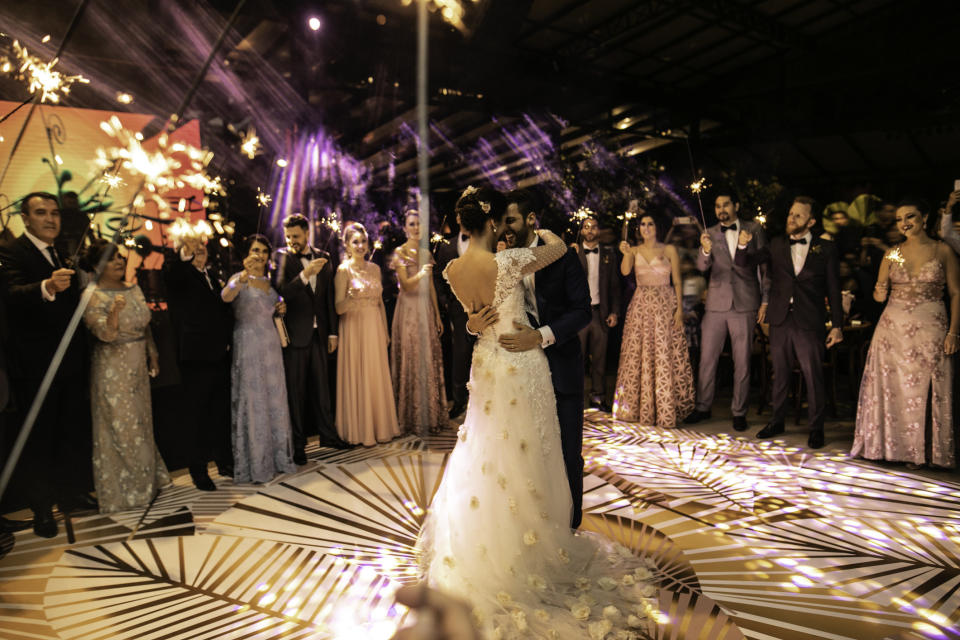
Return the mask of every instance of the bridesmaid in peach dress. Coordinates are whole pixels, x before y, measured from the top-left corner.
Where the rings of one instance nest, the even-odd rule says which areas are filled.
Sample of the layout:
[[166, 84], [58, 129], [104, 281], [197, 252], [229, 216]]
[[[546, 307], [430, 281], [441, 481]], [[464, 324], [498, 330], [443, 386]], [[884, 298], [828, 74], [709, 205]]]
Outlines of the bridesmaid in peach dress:
[[337, 372], [337, 388], [336, 427], [341, 438], [351, 443], [369, 446], [386, 442], [400, 435], [387, 354], [388, 337], [385, 311], [382, 300], [381, 272], [377, 265], [365, 259], [369, 246], [366, 230], [360, 223], [353, 222], [344, 227], [343, 238], [347, 259], [339, 266], [335, 278], [335, 306], [340, 318]]
[[[955, 420], [952, 414], [952, 355], [957, 352], [960, 339], [960, 267], [956, 256], [948, 245], [933, 239], [925, 230], [927, 216], [924, 202], [905, 199], [896, 210], [897, 227], [906, 240], [900, 245], [888, 251], [880, 267], [874, 297], [879, 303], [890, 297], [876, 327], [868, 352], [860, 389], [852, 456], [869, 459], [906, 462], [908, 468], [916, 469], [925, 464], [947, 468], [955, 468], [954, 434]], [[943, 301], [944, 287], [949, 293], [950, 311], [948, 315]]]
[[407, 241], [396, 250], [394, 264], [400, 288], [392, 328], [391, 371], [395, 391], [399, 422], [402, 430], [423, 436], [440, 432], [448, 423], [444, 384], [442, 351], [439, 337], [442, 327], [435, 291], [431, 277], [433, 264], [431, 259], [421, 267], [419, 261], [420, 224], [418, 212], [412, 211], [406, 214], [404, 224]]
[[695, 392], [683, 322], [682, 293], [678, 253], [675, 247], [659, 242], [657, 225], [653, 215], [641, 216], [637, 229], [642, 242], [634, 248], [625, 241], [619, 246], [623, 256], [620, 272], [625, 276], [635, 271], [637, 287], [626, 313], [614, 401], [613, 414], [616, 419], [669, 428], [674, 427], [693, 410]]

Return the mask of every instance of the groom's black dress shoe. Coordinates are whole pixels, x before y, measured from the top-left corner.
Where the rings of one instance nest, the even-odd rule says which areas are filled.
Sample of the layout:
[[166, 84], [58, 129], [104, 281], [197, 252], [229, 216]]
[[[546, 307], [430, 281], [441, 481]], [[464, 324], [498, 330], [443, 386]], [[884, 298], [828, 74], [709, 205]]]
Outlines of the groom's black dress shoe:
[[748, 424], [745, 416], [734, 416], [733, 419], [733, 426], [732, 424], [734, 430], [740, 432], [747, 430]]
[[33, 529], [35, 534], [40, 537], [48, 538], [52, 538], [56, 537], [58, 533], [58, 528], [56, 522], [49, 507], [34, 514]]
[[456, 418], [465, 412], [467, 406], [463, 403], [455, 403], [449, 411], [448, 415], [450, 419]]
[[299, 449], [293, 452], [293, 462], [298, 465], [302, 466], [307, 464], [307, 458], [304, 449]]
[[774, 437], [783, 434], [785, 431], [784, 423], [776, 422], [769, 423], [757, 433], [756, 438], [763, 439]]
[[192, 481], [197, 489], [203, 491], [214, 491], [218, 489], [205, 469], [201, 472], [191, 472]]
[[810, 432], [808, 440], [808, 447], [812, 449], [818, 449], [823, 447], [825, 443], [824, 435], [824, 431], [821, 429], [815, 429]]
[[705, 411], [695, 410], [683, 420], [685, 424], [695, 424], [704, 420], [710, 419], [711, 415], [711, 411]]

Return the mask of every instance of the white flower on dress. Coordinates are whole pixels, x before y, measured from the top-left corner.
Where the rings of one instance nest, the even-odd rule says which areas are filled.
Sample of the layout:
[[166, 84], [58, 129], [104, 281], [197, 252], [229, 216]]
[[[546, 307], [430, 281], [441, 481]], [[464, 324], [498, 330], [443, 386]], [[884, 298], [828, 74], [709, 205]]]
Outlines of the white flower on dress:
[[538, 535], [535, 530], [531, 529], [524, 533], [523, 538], [524, 545], [531, 546], [538, 544], [539, 539]]
[[528, 628], [526, 617], [523, 611], [518, 610], [511, 613], [514, 623], [519, 631], [522, 632], [526, 631]]
[[508, 606], [512, 605], [513, 601], [511, 595], [504, 591], [498, 592], [496, 597], [499, 603], [503, 606]]
[[581, 576], [577, 578], [575, 582], [575, 586], [580, 590], [588, 590], [591, 586], [591, 582], [589, 578]]
[[612, 605], [608, 605], [603, 609], [602, 613], [603, 617], [608, 619], [612, 621], [617, 621], [621, 616], [621, 612], [616, 606]]
[[516, 500], [513, 498], [508, 498], [508, 508], [512, 514], [517, 515], [518, 513], [518, 506]]
[[637, 581], [645, 581], [649, 580], [653, 578], [653, 574], [648, 568], [644, 567], [637, 567], [634, 571], [634, 576]]
[[563, 564], [567, 564], [571, 561], [568, 552], [563, 548], [558, 548], [557, 553], [558, 557]]
[[598, 585], [603, 589], [607, 591], [611, 591], [617, 588], [618, 584], [616, 580], [613, 579], [608, 576], [603, 576], [597, 581]]
[[589, 606], [582, 603], [578, 603], [571, 607], [571, 613], [575, 619], [580, 620], [585, 620], [590, 617], [591, 610]]
[[465, 425], [461, 425], [458, 430], [457, 434], [460, 441], [465, 441], [467, 437], [467, 430]]
[[612, 623], [606, 619], [600, 621], [591, 623], [588, 626], [588, 630], [591, 640], [603, 640], [612, 629]]
[[643, 620], [639, 617], [631, 614], [627, 618], [627, 625], [634, 628], [639, 628], [644, 624]]
[[544, 578], [538, 575], [534, 574], [530, 574], [527, 578], [527, 583], [529, 587], [535, 590], [539, 591], [543, 591], [547, 587], [546, 582]]
[[621, 544], [616, 544], [615, 549], [621, 556], [625, 558], [629, 558], [633, 556], [633, 554], [630, 549], [625, 546]]
[[651, 597], [655, 595], [657, 591], [653, 585], [649, 584], [646, 584], [641, 587], [640, 592], [641, 596], [646, 597]]
[[632, 574], [623, 574], [621, 581], [622, 586], [632, 586], [636, 584], [636, 580]]
[[547, 623], [549, 620], [549, 614], [545, 610], [541, 609], [537, 609], [533, 611], [534, 616], [539, 622], [543, 623]]
[[578, 603], [587, 605], [588, 606], [593, 606], [597, 604], [597, 600], [591, 593], [585, 593], [580, 595], [578, 599]]

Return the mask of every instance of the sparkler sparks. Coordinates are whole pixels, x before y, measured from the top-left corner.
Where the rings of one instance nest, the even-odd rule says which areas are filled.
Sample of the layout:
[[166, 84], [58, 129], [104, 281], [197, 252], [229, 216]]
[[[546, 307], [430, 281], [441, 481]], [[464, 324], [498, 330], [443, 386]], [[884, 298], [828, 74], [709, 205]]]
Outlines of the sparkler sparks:
[[443, 243], [444, 244], [448, 244], [448, 240], [443, 237], [441, 233], [435, 232], [431, 235], [430, 242], [433, 244]]
[[905, 261], [900, 248], [899, 245], [887, 254], [886, 258], [892, 262], [898, 264], [902, 266]]
[[269, 206], [272, 201], [272, 196], [258, 188], [257, 199], [259, 206], [264, 207]]
[[46, 63], [31, 53], [16, 40], [12, 44], [13, 54], [0, 58], [0, 70], [28, 83], [28, 91], [33, 95], [40, 95], [41, 102], [59, 103], [61, 95], [69, 94], [71, 86], [75, 83], [89, 83], [88, 79], [80, 75], [65, 75], [54, 68], [58, 62], [58, 57]]
[[754, 219], [759, 224], [765, 227], [767, 220], [766, 216], [762, 209], [759, 205], [757, 208], [757, 213]]
[[249, 159], [253, 160], [260, 152], [262, 148], [258, 137], [254, 128], [249, 128], [243, 135], [241, 139], [241, 144], [240, 148], [242, 153]]
[[113, 174], [106, 173], [101, 177], [100, 182], [107, 185], [110, 189], [115, 189], [122, 186], [126, 184], [120, 175], [115, 173]]
[[109, 121], [101, 122], [101, 129], [116, 140], [120, 145], [109, 149], [97, 148], [95, 163], [102, 171], [118, 166], [143, 180], [143, 187], [163, 211], [170, 206], [160, 195], [167, 190], [189, 186], [210, 194], [225, 195], [225, 190], [220, 178], [207, 175], [206, 168], [214, 154], [180, 142], [170, 144], [167, 134], [161, 134], [157, 141], [158, 151], [147, 151], [142, 144], [143, 136], [125, 129], [117, 116], [112, 116]]
[[572, 221], [576, 222], [579, 226], [585, 219], [592, 217], [596, 217], [596, 215], [592, 210], [587, 207], [582, 207], [577, 210], [569, 214]]
[[706, 180], [704, 177], [700, 177], [700, 178], [689, 185], [689, 187], [692, 193], [697, 194], [701, 193], [703, 190], [709, 186], [706, 182]]
[[[459, 0], [425, 0], [429, 2], [428, 6], [432, 11], [439, 10], [444, 20], [458, 29], [464, 30], [465, 26], [463, 22], [464, 12], [464, 3]], [[412, 4], [413, 0], [402, 0], [402, 4], [405, 6]], [[475, 3], [479, 0], [471, 0]]]

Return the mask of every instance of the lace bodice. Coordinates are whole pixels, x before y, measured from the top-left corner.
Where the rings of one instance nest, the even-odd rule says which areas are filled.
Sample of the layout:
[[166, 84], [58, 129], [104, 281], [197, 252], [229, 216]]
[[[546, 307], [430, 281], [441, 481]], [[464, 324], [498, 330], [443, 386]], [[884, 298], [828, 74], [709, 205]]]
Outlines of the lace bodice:
[[669, 286], [671, 277], [672, 268], [669, 259], [664, 255], [656, 256], [652, 261], [648, 262], [638, 250], [635, 254], [635, 263], [634, 267], [637, 286]]
[[351, 299], [354, 307], [365, 306], [375, 306], [380, 304], [382, 293], [382, 282], [379, 271], [368, 268], [361, 272], [347, 266], [348, 278], [346, 296]]
[[938, 302], [942, 300], [946, 278], [945, 270], [939, 259], [933, 257], [919, 269], [916, 275], [911, 275], [905, 265], [897, 262], [893, 264], [890, 270], [890, 278], [891, 286], [889, 298], [891, 302], [900, 302], [914, 305], [926, 302]]

